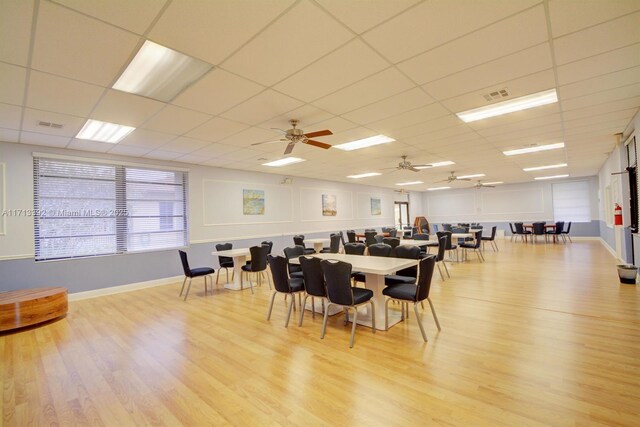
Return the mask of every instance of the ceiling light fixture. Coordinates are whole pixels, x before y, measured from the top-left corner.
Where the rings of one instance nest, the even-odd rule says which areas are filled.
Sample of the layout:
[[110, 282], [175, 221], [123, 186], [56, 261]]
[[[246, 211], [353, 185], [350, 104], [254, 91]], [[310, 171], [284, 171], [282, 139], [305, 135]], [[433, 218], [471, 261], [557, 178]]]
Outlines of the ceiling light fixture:
[[452, 187], [446, 186], [442, 187], [439, 187], [427, 188], [427, 191], [435, 191], [449, 189]]
[[373, 146], [377, 145], [391, 142], [395, 141], [395, 139], [382, 135], [374, 136], [337, 145], [333, 145], [333, 147], [341, 150], [350, 151]]
[[423, 181], [410, 181], [412, 182], [397, 183], [394, 185], [401, 186], [410, 185], [423, 184]]
[[136, 55], [113, 86], [114, 89], [139, 95], [165, 102], [169, 102], [187, 87], [199, 79], [213, 67], [213, 65], [165, 47], [150, 41], [146, 40]]
[[487, 182], [481, 183], [484, 185], [493, 185], [502, 184], [505, 182], [499, 181], [495, 182]]
[[560, 164], [550, 165], [544, 166], [525, 168], [523, 168], [523, 171], [529, 172], [530, 171], [544, 170], [549, 169], [560, 168], [568, 166], [565, 162]]
[[357, 179], [381, 175], [381, 173], [371, 172], [369, 173], [365, 173], [354, 175], [350, 175], [346, 177], [348, 178]]
[[528, 109], [557, 102], [557, 94], [555, 89], [551, 89], [545, 91], [493, 104], [487, 106], [465, 111], [455, 114], [466, 123]]
[[289, 157], [285, 158], [262, 164], [263, 166], [278, 167], [279, 167], [305, 161], [307, 160], [295, 157]]
[[569, 177], [569, 174], [564, 174], [562, 175], [547, 176], [541, 177], [536, 177], [533, 179], [537, 180], [541, 180], [554, 179], [564, 178]]
[[76, 136], [77, 139], [90, 140], [111, 143], [118, 143], [136, 128], [112, 123], [89, 119], [78, 133]]
[[484, 174], [473, 174], [471, 175], [459, 176], [455, 178], [459, 180], [466, 179], [481, 177], [487, 176]]
[[435, 167], [447, 166], [456, 164], [452, 161], [444, 161], [440, 162], [430, 163], [428, 165], [424, 166], [414, 166], [414, 168], [419, 169], [425, 169]]
[[508, 156], [515, 155], [524, 154], [542, 151], [564, 148], [565, 146], [564, 141], [559, 143], [549, 144], [545, 145], [535, 146], [519, 149], [504, 151], [503, 150], [503, 154]]

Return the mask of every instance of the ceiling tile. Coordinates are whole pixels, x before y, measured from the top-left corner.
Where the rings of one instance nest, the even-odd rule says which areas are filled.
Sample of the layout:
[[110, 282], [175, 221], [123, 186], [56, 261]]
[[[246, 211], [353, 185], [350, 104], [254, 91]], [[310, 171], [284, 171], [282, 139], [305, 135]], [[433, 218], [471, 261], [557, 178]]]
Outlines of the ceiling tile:
[[160, 150], [180, 153], [187, 154], [207, 146], [210, 145], [210, 142], [202, 140], [192, 138], [184, 137], [179, 137], [159, 147]]
[[26, 68], [8, 64], [0, 63], [0, 102], [18, 105], [22, 105], [24, 96], [26, 77]]
[[592, 26], [602, 23], [640, 9], [640, 3], [636, 0], [620, 0], [612, 1], [590, 0], [551, 0], [549, 3], [549, 12], [553, 37], [558, 37], [562, 35], [567, 34]]
[[290, 120], [294, 119], [299, 120], [298, 127], [304, 129], [306, 133], [314, 130], [309, 127], [319, 122], [331, 119], [334, 115], [315, 107], [309, 103], [300, 107], [290, 111], [285, 114], [268, 120], [259, 124], [259, 127], [266, 129], [278, 128], [284, 130], [291, 128]]
[[[308, 0], [302, 0], [222, 64], [224, 68], [262, 84], [269, 86], [274, 84], [339, 47], [353, 37], [352, 33], [316, 5]], [[268, 66], [256, 67], [256, 63], [268, 64]], [[322, 37], [317, 36], [322, 33]]]
[[[330, 129], [334, 134], [341, 132], [357, 127], [358, 125], [350, 121], [337, 116], [330, 119], [324, 120], [320, 122], [315, 123], [309, 131], [311, 132], [315, 130]], [[326, 141], [333, 143], [334, 143], [328, 140]]]
[[201, 149], [195, 151], [190, 154], [200, 156], [204, 158], [209, 158], [213, 157], [214, 158], [219, 157], [229, 152], [236, 151], [240, 148], [234, 146], [230, 146], [223, 144], [217, 143], [213, 143]]
[[228, 56], [247, 42], [256, 34], [291, 5], [294, 0], [262, 0], [257, 2], [252, 0], [214, 1], [188, 0], [175, 0], [169, 6], [149, 33], [149, 38], [161, 44], [204, 60], [212, 64], [218, 64]]
[[393, 0], [395, 1], [381, 0], [349, 1], [338, 0], [317, 0], [318, 3], [355, 32], [359, 34], [379, 24], [400, 13], [418, 2], [420, 0]]
[[71, 138], [62, 136], [42, 134], [43, 133], [30, 132], [26, 132], [22, 131], [20, 135], [20, 142], [26, 144], [39, 145], [43, 146], [58, 147], [66, 147], [69, 142], [70, 142]]
[[574, 109], [592, 106], [603, 103], [640, 96], [640, 83], [629, 85], [622, 87], [603, 91], [562, 101], [563, 110], [569, 111]]
[[434, 132], [439, 130], [457, 126], [461, 124], [461, 122], [454, 114], [449, 114], [449, 115], [436, 118], [436, 119], [426, 121], [410, 126], [390, 132], [390, 136], [400, 140]]
[[191, 154], [187, 154], [182, 156], [175, 159], [175, 161], [186, 163], [195, 164], [200, 164], [205, 162], [209, 160], [209, 158], [203, 158], [202, 156]]
[[[55, 113], [39, 110], [25, 108], [24, 113], [22, 129], [24, 131], [30, 131], [38, 133], [44, 133], [52, 135], [74, 137], [84, 124], [86, 120], [82, 118], [68, 115]], [[48, 127], [44, 127], [37, 125], [40, 121], [59, 124], [63, 124], [62, 128], [58, 129]]]
[[221, 113], [257, 94], [266, 88], [260, 85], [230, 73], [221, 69], [214, 69], [171, 101], [173, 104], [194, 110], [216, 115]]
[[165, 144], [176, 137], [173, 135], [142, 129], [136, 129], [117, 144], [120, 145], [128, 145], [147, 149], [147, 151], [157, 148]]
[[22, 108], [17, 106], [5, 104], [0, 104], [0, 128], [11, 129], [20, 130], [20, 123], [22, 115]]
[[640, 82], [640, 66], [614, 72], [578, 82], [559, 87], [559, 95], [562, 100], [569, 99], [594, 93], [629, 85]]
[[143, 128], [171, 134], [180, 135], [197, 127], [210, 119], [210, 115], [178, 107], [172, 105], [168, 105], [144, 124]]
[[137, 157], [141, 157], [151, 151], [151, 148], [138, 147], [134, 146], [127, 145], [123, 145], [120, 143], [115, 145], [113, 148], [108, 151], [108, 153], [129, 156]]
[[20, 132], [16, 130], [0, 128], [0, 141], [9, 142], [19, 142], [19, 140]]
[[458, 0], [454, 2], [447, 0], [432, 0], [419, 5], [373, 29], [364, 35], [365, 40], [392, 62], [396, 63], [464, 35], [523, 10], [535, 4], [538, 0], [507, 1], [493, 0], [487, 0], [480, 2], [473, 0]]
[[411, 81], [398, 71], [394, 66], [374, 75], [364, 79], [332, 94], [314, 101], [314, 104], [332, 113], [339, 115], [373, 103], [380, 100], [397, 94], [415, 86]]
[[391, 132], [394, 130], [403, 128], [450, 114], [450, 113], [438, 103], [434, 103], [423, 107], [412, 110], [378, 121], [369, 124], [367, 127], [377, 130], [383, 133]]
[[429, 51], [399, 64], [399, 68], [403, 71], [418, 84], [423, 84], [466, 69], [539, 44], [547, 42], [548, 38], [546, 28], [544, 8], [540, 6], [504, 20]]
[[360, 40], [355, 40], [326, 56], [307, 67], [275, 86], [275, 89], [294, 97], [309, 102], [347, 86], [388, 67], [388, 63], [374, 51]]
[[222, 117], [251, 125], [255, 125], [285, 113], [301, 106], [303, 102], [269, 89], [222, 114]]
[[40, 7], [32, 61], [32, 67], [39, 70], [103, 86], [110, 86], [124, 66], [140, 40], [138, 36], [129, 33], [49, 2], [40, 2]]
[[115, 90], [109, 89], [91, 114], [91, 118], [112, 123], [116, 123], [129, 126], [138, 127], [163, 108], [165, 104], [155, 100], [136, 95]]
[[640, 40], [640, 11], [632, 14], [565, 36], [554, 39], [554, 46], [556, 61], [558, 65], [564, 64], [602, 53], [636, 43]]
[[434, 102], [432, 98], [419, 88], [414, 88], [390, 97], [350, 112], [343, 114], [343, 117], [363, 125], [381, 120], [385, 118], [405, 112]]
[[72, 149], [79, 150], [105, 153], [113, 148], [113, 144], [109, 143], [95, 141], [89, 140], [81, 140], [73, 138], [66, 148]]
[[[282, 136], [279, 132], [255, 127], [251, 127], [226, 138], [220, 141], [223, 144], [240, 148], [248, 147], [254, 144], [266, 141], [276, 141], [282, 137]], [[260, 151], [261, 146], [252, 147], [252, 149]]]
[[22, 66], [26, 66], [28, 62], [29, 44], [31, 37], [33, 6], [34, 2], [31, 0], [5, 0], [0, 3], [0, 61], [4, 61], [10, 63]]
[[53, 0], [53, 1], [104, 21], [139, 34], [145, 33], [151, 23], [156, 17], [166, 2], [166, 0], [110, 0], [106, 2], [102, 0]]
[[579, 81], [620, 70], [640, 66], [640, 42], [632, 45], [588, 58], [557, 67], [557, 72], [559, 83], [563, 85]]
[[241, 131], [249, 127], [248, 125], [225, 119], [218, 117], [214, 117], [214, 118], [195, 129], [189, 132], [186, 136], [211, 142], [215, 142]]
[[584, 108], [581, 108], [569, 111], [564, 111], [563, 116], [565, 121], [588, 117], [597, 116], [611, 112], [628, 109], [637, 109], [640, 104], [640, 97], [632, 97], [634, 98], [629, 98], [601, 104]]
[[83, 117], [87, 117], [105, 90], [103, 87], [89, 84], [40, 72], [34, 70], [30, 73], [29, 82], [29, 86], [26, 105], [33, 108], [79, 116]]
[[153, 159], [164, 160], [173, 160], [183, 155], [182, 153], [178, 153], [174, 152], [159, 150], [154, 150], [144, 155], [144, 157]]
[[263, 154], [258, 151], [246, 148], [242, 149], [225, 153], [220, 156], [226, 160], [237, 161], [241, 161], [255, 158], [259, 157]]

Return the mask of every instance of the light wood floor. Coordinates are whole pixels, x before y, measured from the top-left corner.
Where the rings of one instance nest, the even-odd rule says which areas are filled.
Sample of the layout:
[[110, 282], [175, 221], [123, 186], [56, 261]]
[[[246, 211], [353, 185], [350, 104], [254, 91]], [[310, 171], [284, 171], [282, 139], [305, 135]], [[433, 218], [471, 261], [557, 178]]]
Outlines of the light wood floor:
[[362, 425], [561, 426], [587, 425], [640, 426], [640, 299], [638, 287], [618, 284], [614, 259], [598, 241], [578, 241], [565, 245], [526, 245], [499, 241], [501, 251], [495, 254], [487, 246], [486, 261], [451, 264], [452, 279], [442, 282], [436, 271], [431, 295], [443, 329], [438, 333], [427, 306], [424, 321], [430, 342], [423, 343], [414, 316], [385, 332], [358, 327], [354, 349], [348, 347], [350, 326], [343, 326], [342, 315], [331, 317], [325, 339], [320, 341], [321, 316], [305, 316], [305, 325], [284, 327], [285, 306], [279, 298], [270, 322], [265, 321], [269, 292], [266, 284], [254, 294], [218, 289], [205, 298], [201, 281], [195, 281], [187, 303], [177, 297], [181, 283], [71, 303], [67, 318], [23, 332], [0, 336], [2, 396], [0, 409], [4, 426], [88, 424], [111, 426], [146, 425]]

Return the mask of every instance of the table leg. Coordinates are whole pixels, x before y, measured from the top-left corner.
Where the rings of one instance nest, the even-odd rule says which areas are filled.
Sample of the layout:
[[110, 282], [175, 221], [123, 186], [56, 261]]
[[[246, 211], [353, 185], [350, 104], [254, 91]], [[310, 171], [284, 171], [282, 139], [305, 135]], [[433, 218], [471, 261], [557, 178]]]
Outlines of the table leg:
[[323, 247], [323, 242], [314, 242], [314, 249], [316, 253], [320, 253], [324, 246]]
[[224, 285], [224, 289], [237, 290], [241, 290], [249, 288], [249, 286], [243, 288], [241, 283], [242, 271], [241, 267], [246, 264], [246, 256], [235, 256], [233, 258], [234, 264], [234, 268], [233, 283], [228, 283]]

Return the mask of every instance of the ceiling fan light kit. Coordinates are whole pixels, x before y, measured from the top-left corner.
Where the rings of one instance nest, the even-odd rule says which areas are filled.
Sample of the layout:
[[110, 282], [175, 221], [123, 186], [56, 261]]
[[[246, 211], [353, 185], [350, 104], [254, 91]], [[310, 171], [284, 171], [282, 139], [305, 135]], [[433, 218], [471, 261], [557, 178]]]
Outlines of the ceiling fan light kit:
[[302, 130], [297, 128], [298, 120], [292, 118], [290, 121], [292, 128], [285, 131], [277, 128], [271, 128], [283, 133], [284, 138], [277, 141], [267, 141], [251, 144], [252, 146], [283, 141], [288, 141], [289, 143], [285, 149], [284, 155], [290, 154], [297, 143], [302, 143], [320, 148], [327, 149], [331, 148], [331, 145], [323, 142], [312, 140], [311, 138], [330, 135], [334, 134], [329, 129], [307, 133]]

